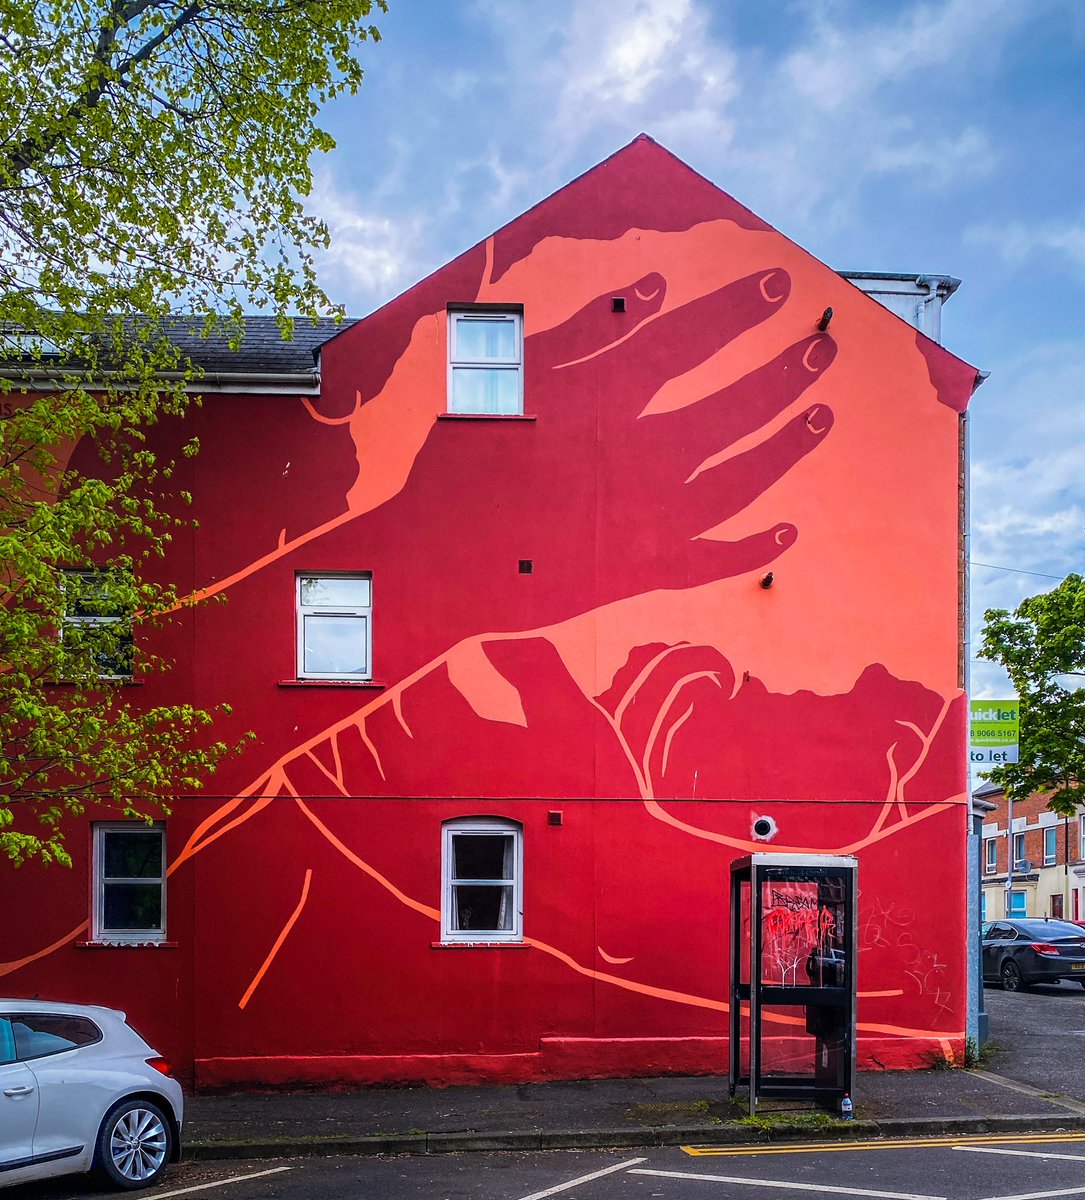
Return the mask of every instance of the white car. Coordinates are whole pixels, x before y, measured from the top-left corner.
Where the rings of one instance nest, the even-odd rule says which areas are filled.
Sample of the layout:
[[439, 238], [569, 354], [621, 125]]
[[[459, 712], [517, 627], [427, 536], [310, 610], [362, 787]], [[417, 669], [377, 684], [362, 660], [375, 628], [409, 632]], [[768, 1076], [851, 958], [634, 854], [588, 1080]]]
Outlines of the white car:
[[125, 1013], [102, 1007], [0, 998], [0, 1187], [93, 1170], [113, 1188], [130, 1189], [148, 1186], [160, 1178], [168, 1163], [179, 1158], [184, 1096], [167, 1063], [125, 1021]]

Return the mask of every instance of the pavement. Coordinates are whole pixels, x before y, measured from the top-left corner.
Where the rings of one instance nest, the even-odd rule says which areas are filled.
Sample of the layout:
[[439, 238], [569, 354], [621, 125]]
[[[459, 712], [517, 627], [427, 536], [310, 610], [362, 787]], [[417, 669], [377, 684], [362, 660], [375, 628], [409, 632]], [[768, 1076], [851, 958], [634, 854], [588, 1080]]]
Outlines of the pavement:
[[846, 1122], [799, 1102], [771, 1102], [750, 1119], [742, 1106], [729, 1101], [726, 1076], [686, 1076], [458, 1087], [363, 1088], [351, 1091], [190, 1095], [186, 1103], [185, 1158], [194, 1159], [268, 1158], [322, 1155], [636, 1147], [682, 1144], [713, 1145], [866, 1137], [951, 1137], [972, 1134], [1085, 1130], [1085, 1074], [1079, 1067], [1085, 1032], [1085, 993], [1055, 986], [1027, 994], [986, 993], [993, 1041], [979, 1068], [860, 1073], [854, 1101], [856, 1119]]

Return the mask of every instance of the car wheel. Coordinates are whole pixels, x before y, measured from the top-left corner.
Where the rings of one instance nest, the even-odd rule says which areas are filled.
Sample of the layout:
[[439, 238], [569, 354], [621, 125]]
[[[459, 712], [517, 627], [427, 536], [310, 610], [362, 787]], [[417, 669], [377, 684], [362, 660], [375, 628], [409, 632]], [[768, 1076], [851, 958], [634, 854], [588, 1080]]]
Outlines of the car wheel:
[[117, 1104], [106, 1116], [97, 1139], [94, 1168], [104, 1181], [113, 1187], [128, 1190], [150, 1186], [161, 1176], [170, 1159], [172, 1138], [169, 1123], [161, 1109], [149, 1100], [134, 1099]]
[[1026, 985], [1019, 967], [1013, 960], [1007, 960], [1002, 964], [1000, 976], [1004, 991], [1017, 991], [1026, 989]]

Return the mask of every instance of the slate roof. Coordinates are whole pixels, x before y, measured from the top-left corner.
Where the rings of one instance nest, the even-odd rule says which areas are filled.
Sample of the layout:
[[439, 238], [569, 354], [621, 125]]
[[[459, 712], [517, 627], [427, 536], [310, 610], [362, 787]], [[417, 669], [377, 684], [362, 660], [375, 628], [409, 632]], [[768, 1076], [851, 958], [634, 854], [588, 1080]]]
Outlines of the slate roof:
[[228, 344], [228, 331], [216, 331], [206, 338], [200, 338], [201, 322], [178, 317], [171, 319], [171, 337], [193, 363], [209, 373], [290, 373], [310, 371], [315, 367], [317, 352], [322, 344], [354, 323], [356, 319], [346, 318], [339, 322], [328, 318], [321, 319], [315, 324], [299, 317], [295, 321], [292, 340], [284, 342], [275, 318], [268, 316], [248, 316], [245, 322], [245, 334], [239, 349], [231, 350]]
[[[213, 330], [207, 337], [201, 336], [204, 322], [196, 317], [173, 316], [166, 324], [171, 338], [189, 359], [206, 374], [287, 374], [314, 372], [318, 350], [325, 342], [355, 323], [356, 319], [346, 318], [338, 322], [331, 318], [321, 318], [316, 323], [296, 317], [291, 340], [284, 340], [276, 319], [270, 316], [246, 316], [244, 337], [236, 350], [230, 348], [231, 329], [227, 328]], [[0, 327], [0, 357], [12, 367], [25, 362], [32, 371], [46, 370], [57, 364], [57, 358], [49, 353], [49, 345], [46, 340], [41, 357], [32, 360], [25, 352], [23, 338], [29, 336], [22, 329]]]

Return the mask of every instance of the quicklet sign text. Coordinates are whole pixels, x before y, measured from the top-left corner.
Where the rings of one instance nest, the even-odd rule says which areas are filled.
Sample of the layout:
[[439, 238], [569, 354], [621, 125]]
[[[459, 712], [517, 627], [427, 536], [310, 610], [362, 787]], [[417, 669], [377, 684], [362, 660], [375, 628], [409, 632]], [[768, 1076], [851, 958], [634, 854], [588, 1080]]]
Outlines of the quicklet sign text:
[[1018, 762], [1019, 726], [1019, 702], [1014, 700], [970, 700], [970, 761], [974, 764], [998, 764]]

